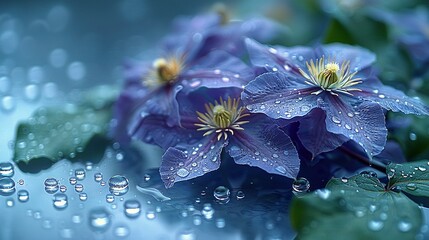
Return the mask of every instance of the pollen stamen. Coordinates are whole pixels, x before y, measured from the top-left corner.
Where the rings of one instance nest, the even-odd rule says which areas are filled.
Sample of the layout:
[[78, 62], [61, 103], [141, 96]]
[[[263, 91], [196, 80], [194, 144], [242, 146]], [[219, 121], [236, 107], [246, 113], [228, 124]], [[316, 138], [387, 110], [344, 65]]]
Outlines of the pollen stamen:
[[321, 89], [311, 93], [317, 95], [323, 92], [323, 91], [327, 91], [336, 96], [341, 93], [352, 95], [351, 91], [361, 91], [359, 88], [352, 87], [361, 83], [361, 78], [354, 78], [357, 72], [350, 72], [350, 61], [345, 61], [340, 64], [334, 61], [328, 60], [325, 65], [325, 58], [323, 57], [319, 59], [316, 59], [316, 61], [310, 60], [310, 62], [306, 62], [307, 69], [308, 73], [300, 68], [299, 70], [302, 76], [307, 80], [303, 81], [308, 85], [320, 87]]
[[221, 97], [219, 102], [215, 100], [214, 104], [210, 103], [205, 105], [206, 113], [201, 113], [197, 111], [198, 118], [201, 123], [196, 123], [195, 126], [199, 127], [196, 131], [206, 131], [203, 136], [209, 135], [216, 132], [218, 141], [223, 138], [226, 141], [229, 132], [230, 135], [234, 135], [235, 131], [244, 130], [241, 126], [249, 122], [250, 121], [242, 120], [243, 117], [249, 116], [249, 113], [243, 113], [245, 109], [244, 107], [239, 107], [239, 100], [228, 98], [225, 102]]
[[153, 63], [152, 69], [147, 76], [143, 76], [143, 84], [148, 87], [156, 87], [174, 83], [177, 78], [182, 71], [184, 67], [182, 58], [176, 57], [171, 57], [166, 59], [164, 58], [160, 58], [156, 59]]

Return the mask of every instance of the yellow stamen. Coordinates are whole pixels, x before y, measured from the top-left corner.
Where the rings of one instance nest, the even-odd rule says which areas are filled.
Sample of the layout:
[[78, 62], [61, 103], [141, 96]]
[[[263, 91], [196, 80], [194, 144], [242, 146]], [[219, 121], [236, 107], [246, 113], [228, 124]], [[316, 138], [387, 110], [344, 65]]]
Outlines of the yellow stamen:
[[201, 123], [194, 124], [198, 127], [197, 131], [206, 131], [203, 136], [209, 135], [213, 133], [217, 133], [217, 139], [227, 139], [229, 133], [234, 136], [234, 131], [241, 130], [245, 130], [240, 126], [247, 123], [250, 121], [243, 121], [242, 118], [250, 115], [242, 112], [246, 109], [243, 107], [239, 107], [239, 99], [233, 99], [229, 98], [225, 102], [221, 97], [219, 102], [215, 101], [214, 104], [210, 103], [205, 105], [206, 113], [197, 112], [198, 118]]
[[314, 86], [320, 87], [321, 89], [314, 92], [311, 94], [319, 94], [324, 91], [328, 91], [334, 95], [338, 95], [338, 93], [343, 93], [351, 95], [350, 91], [361, 91], [360, 89], [352, 87], [362, 82], [360, 78], [354, 78], [357, 72], [350, 73], [350, 62], [348, 61], [343, 62], [341, 65], [335, 62], [328, 60], [328, 63], [325, 64], [325, 58], [316, 59], [315, 64], [312, 59], [310, 62], [306, 62], [307, 72], [299, 68], [300, 74], [306, 79], [305, 83]]
[[147, 76], [143, 76], [143, 84], [148, 87], [156, 87], [174, 83], [177, 78], [183, 69], [184, 65], [183, 64], [183, 59], [175, 57], [171, 57], [166, 59], [164, 58], [160, 58], [156, 59], [153, 63], [152, 69]]

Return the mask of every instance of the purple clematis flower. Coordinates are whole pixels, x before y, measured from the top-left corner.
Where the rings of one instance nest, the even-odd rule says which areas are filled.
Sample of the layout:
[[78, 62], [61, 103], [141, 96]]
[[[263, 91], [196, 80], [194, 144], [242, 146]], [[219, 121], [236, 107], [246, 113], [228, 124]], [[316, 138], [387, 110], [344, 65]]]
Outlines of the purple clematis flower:
[[183, 17], [176, 19], [173, 25], [172, 33], [164, 39], [163, 44], [166, 49], [175, 49], [182, 47], [180, 42], [185, 42], [191, 39], [201, 43], [198, 50], [198, 55], [204, 55], [215, 49], [226, 51], [236, 56], [243, 56], [246, 51], [244, 40], [246, 36], [261, 42], [266, 42], [271, 41], [280, 35], [285, 33], [285, 28], [279, 24], [271, 20], [264, 18], [252, 18], [244, 21], [240, 20], [232, 19], [226, 7], [222, 5], [217, 5], [213, 11], [205, 14], [198, 15], [194, 17]]
[[202, 88], [188, 94], [181, 93], [177, 96], [180, 102], [181, 127], [175, 126], [168, 126], [162, 117], [156, 116], [150, 116], [142, 124], [151, 126], [149, 131], [135, 132], [140, 137], [150, 137], [154, 143], [158, 143], [167, 150], [163, 156], [160, 171], [162, 179], [167, 187], [171, 187], [176, 182], [195, 178], [220, 167], [221, 153], [225, 149], [237, 164], [245, 164], [258, 167], [270, 173], [282, 175], [294, 179], [298, 173], [300, 164], [297, 152], [289, 137], [277, 126], [273, 120], [262, 114], [249, 113], [239, 100], [241, 89], [233, 88], [214, 89]]
[[401, 13], [393, 13], [385, 11], [375, 11], [374, 14], [376, 18], [379, 18], [384, 21], [391, 25], [395, 33], [397, 39], [405, 48], [409, 53], [416, 63], [420, 64], [429, 63], [429, 11], [424, 8], [419, 8], [412, 11], [405, 12]]
[[252, 113], [263, 113], [274, 119], [284, 119], [294, 121], [301, 121], [298, 136], [303, 144], [314, 156], [319, 153], [332, 150], [348, 140], [352, 140], [362, 146], [370, 157], [379, 154], [384, 148], [387, 133], [383, 109], [410, 114], [429, 115], [429, 109], [420, 100], [408, 97], [402, 92], [382, 84], [376, 77], [371, 74], [371, 65], [375, 60], [374, 54], [362, 48], [341, 44], [328, 44], [315, 49], [306, 47], [285, 48], [281, 47], [271, 48], [248, 39], [247, 44], [252, 63], [260, 72], [268, 72], [259, 76], [245, 87], [242, 97], [243, 102]]

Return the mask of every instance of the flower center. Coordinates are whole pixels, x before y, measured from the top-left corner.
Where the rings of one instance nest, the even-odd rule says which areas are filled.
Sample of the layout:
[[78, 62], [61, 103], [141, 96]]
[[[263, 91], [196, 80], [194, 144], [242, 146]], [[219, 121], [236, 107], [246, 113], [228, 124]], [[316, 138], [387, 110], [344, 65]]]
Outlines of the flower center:
[[143, 85], [150, 87], [155, 87], [173, 83], [177, 78], [183, 69], [184, 65], [183, 64], [183, 60], [179, 58], [175, 57], [171, 57], [166, 59], [164, 58], [159, 58], [154, 61], [152, 69], [147, 76], [143, 78]]
[[315, 61], [310, 60], [310, 62], [306, 62], [307, 72], [300, 68], [299, 70], [302, 76], [306, 79], [305, 82], [310, 85], [320, 87], [321, 89], [311, 93], [317, 95], [324, 91], [327, 91], [334, 95], [338, 95], [338, 93], [343, 93], [351, 95], [350, 91], [362, 91], [354, 86], [361, 83], [361, 78], [355, 78], [357, 71], [350, 73], [350, 62], [346, 61], [341, 64], [328, 60], [325, 65], [325, 58], [323, 57]]
[[221, 97], [219, 102], [215, 101], [214, 105], [213, 103], [205, 104], [206, 113], [197, 112], [198, 118], [200, 122], [194, 125], [198, 127], [197, 131], [205, 131], [204, 136], [209, 135], [213, 133], [218, 133], [217, 138], [219, 141], [222, 137], [226, 140], [229, 132], [232, 136], [236, 130], [245, 130], [240, 126], [247, 123], [250, 121], [243, 121], [242, 118], [250, 115], [244, 112], [244, 107], [239, 107], [239, 100], [229, 98], [225, 102]]

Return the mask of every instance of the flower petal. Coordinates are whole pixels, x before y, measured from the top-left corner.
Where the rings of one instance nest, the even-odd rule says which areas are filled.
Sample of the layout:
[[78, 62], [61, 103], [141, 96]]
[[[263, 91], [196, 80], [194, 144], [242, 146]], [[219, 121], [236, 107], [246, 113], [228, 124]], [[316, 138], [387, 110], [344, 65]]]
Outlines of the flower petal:
[[277, 119], [281, 118], [286, 119], [290, 119], [297, 116], [304, 116], [314, 108], [317, 107], [317, 100], [318, 96], [310, 93], [318, 91], [318, 89], [298, 82], [298, 78], [290, 74], [277, 72], [275, 73], [266, 73], [259, 76], [245, 87], [241, 97], [244, 103], [251, 112], [258, 113], [263, 113], [272, 118]]
[[266, 116], [256, 114], [251, 115], [250, 123], [243, 125], [244, 131], [236, 131], [233, 137], [231, 137], [230, 143], [227, 147], [230, 156], [233, 157], [237, 164], [245, 164], [258, 167], [268, 172], [269, 173], [282, 175], [291, 178], [295, 178], [298, 174], [300, 163], [297, 152], [290, 138], [274, 124], [270, 121], [266, 121]]
[[[369, 156], [373, 156], [379, 154], [383, 149], [386, 143], [387, 131], [385, 124], [385, 118], [382, 108], [377, 104], [366, 101], [359, 104], [355, 102], [353, 98], [345, 96], [337, 97], [339, 96], [326, 95], [325, 101], [319, 101], [319, 102], [326, 113], [326, 127], [328, 131], [337, 134], [341, 134], [362, 146]], [[353, 106], [350, 104], [352, 103], [356, 104]]]
[[191, 145], [183, 145], [181, 146], [168, 148], [162, 158], [162, 162], [160, 168], [161, 177], [166, 187], [169, 188], [173, 186], [175, 182], [183, 181], [201, 176], [208, 172], [218, 169], [220, 165], [220, 155], [224, 146], [228, 143], [222, 140], [217, 141], [215, 137], [207, 137]]
[[324, 111], [318, 108], [315, 108], [307, 115], [301, 118], [298, 132], [298, 136], [301, 142], [307, 150], [311, 152], [313, 158], [317, 156], [318, 154], [331, 151], [337, 148], [343, 144], [348, 141], [347, 137], [329, 132], [326, 129], [326, 122], [325, 124], [326, 115]]
[[369, 79], [368, 81], [372, 84], [363, 83], [361, 91], [354, 93], [359, 97], [360, 97], [364, 100], [375, 102], [387, 110], [391, 110], [395, 112], [402, 112], [406, 114], [429, 115], [429, 107], [427, 106], [420, 100], [415, 98], [411, 98], [406, 95], [401, 91], [385, 85], [381, 84], [377, 79]]
[[322, 53], [326, 58], [330, 58], [335, 61], [339, 63], [350, 61], [350, 67], [351, 71], [360, 71], [371, 66], [375, 62], [376, 58], [375, 54], [366, 49], [361, 47], [338, 43], [334, 43], [332, 44], [324, 45], [322, 49]]
[[[245, 41], [248, 53], [252, 64], [255, 68], [258, 75], [266, 72], [287, 71], [291, 70], [290, 60], [287, 59], [286, 48], [278, 46], [273, 47], [269, 47], [249, 38], [248, 37]], [[296, 70], [297, 74], [299, 71], [297, 68]]]
[[167, 119], [165, 116], [155, 115], [147, 115], [141, 117], [140, 121], [131, 121], [134, 125], [130, 124], [128, 130], [128, 135], [135, 139], [151, 144], [155, 144], [159, 146], [165, 150], [170, 147], [178, 145], [180, 143], [185, 143], [189, 142], [193, 139], [197, 139], [195, 136], [193, 129], [189, 129], [183, 128], [179, 126], [169, 126], [167, 123]]
[[184, 86], [184, 92], [187, 93], [201, 87], [213, 88], [230, 87], [241, 87], [249, 82], [254, 77], [251, 69], [239, 59], [223, 51], [213, 51], [181, 75], [182, 83]]

